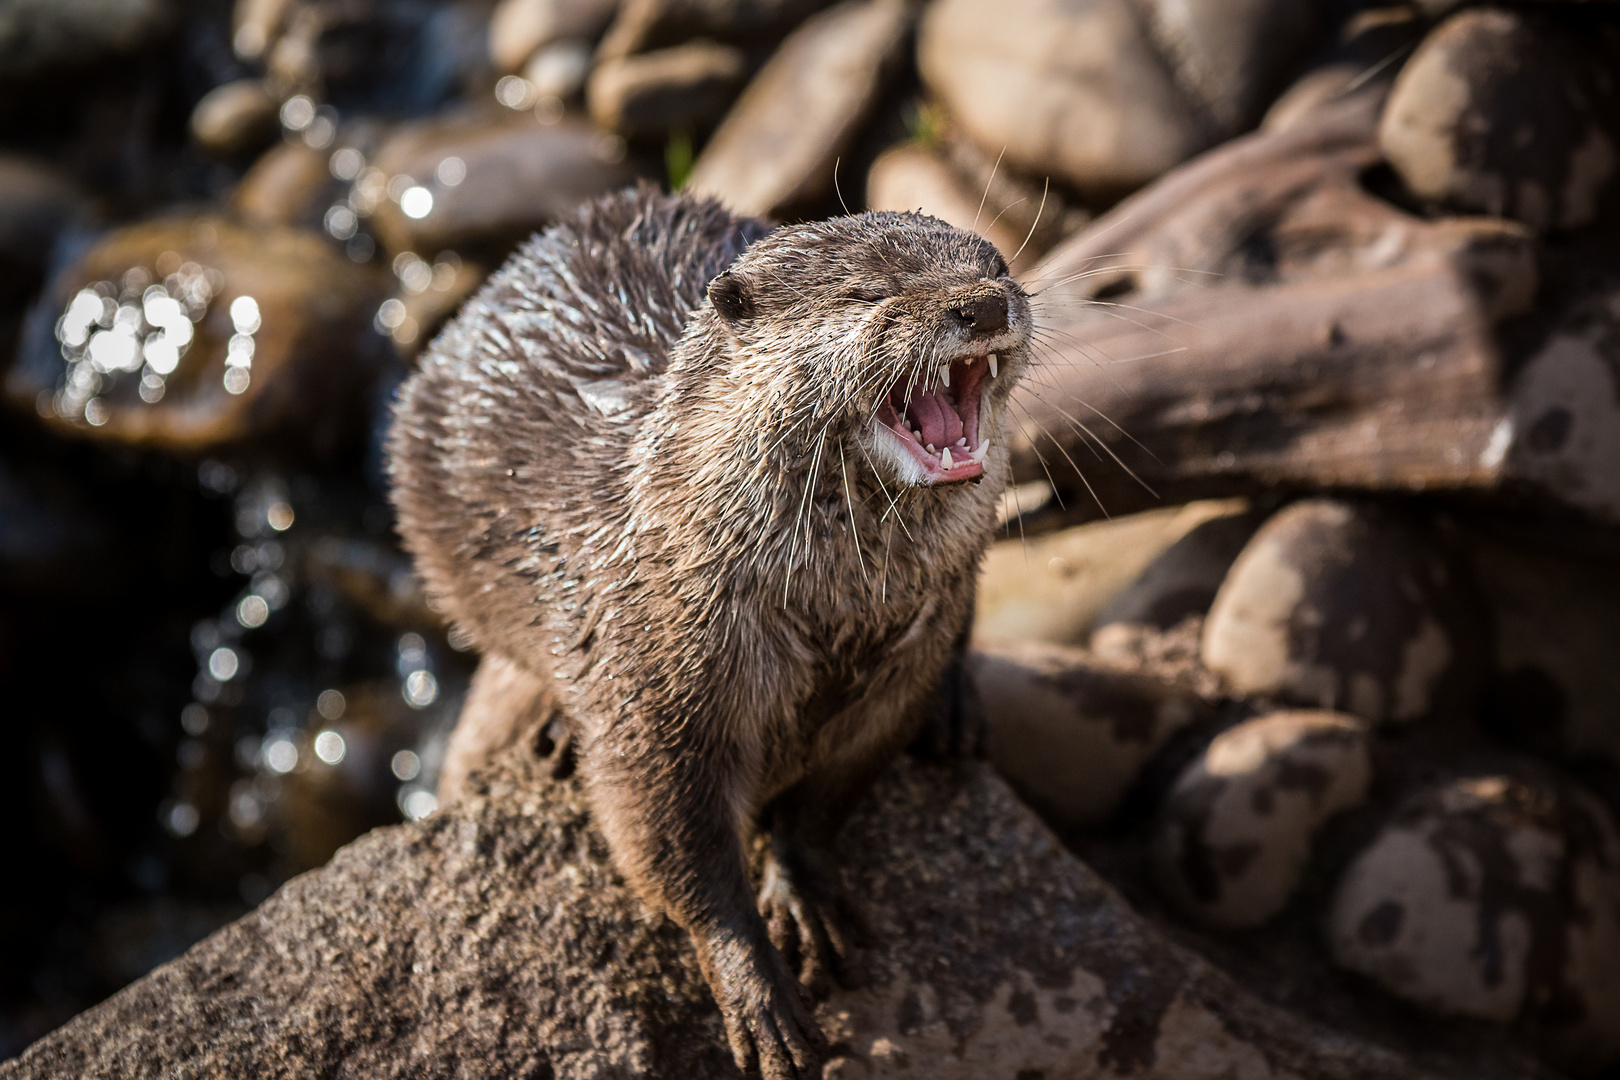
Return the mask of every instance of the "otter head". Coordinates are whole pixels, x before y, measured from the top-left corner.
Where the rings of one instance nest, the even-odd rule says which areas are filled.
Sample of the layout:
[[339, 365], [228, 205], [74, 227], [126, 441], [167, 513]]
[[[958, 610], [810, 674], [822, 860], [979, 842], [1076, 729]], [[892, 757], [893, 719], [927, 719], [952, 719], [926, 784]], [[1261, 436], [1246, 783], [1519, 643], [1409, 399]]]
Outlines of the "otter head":
[[905, 487], [945, 485], [977, 480], [985, 474], [987, 457], [1004, 439], [1000, 423], [1007, 397], [1027, 360], [1032, 321], [1028, 296], [1009, 275], [1006, 261], [989, 242], [937, 219], [914, 213], [876, 212], [779, 228], [753, 245], [707, 288], [710, 306], [729, 342], [726, 378], [750, 385], [779, 432], [786, 428], [787, 457], [805, 460], [827, 437], [844, 441], [849, 462], [866, 461], [882, 483]]

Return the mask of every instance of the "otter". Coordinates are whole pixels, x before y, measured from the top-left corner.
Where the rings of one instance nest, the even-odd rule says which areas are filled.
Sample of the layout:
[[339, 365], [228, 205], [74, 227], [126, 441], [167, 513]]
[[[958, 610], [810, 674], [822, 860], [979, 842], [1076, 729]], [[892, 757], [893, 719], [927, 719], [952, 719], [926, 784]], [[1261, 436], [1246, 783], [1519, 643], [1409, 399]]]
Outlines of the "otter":
[[[1011, 387], [1029, 361], [1030, 301], [989, 242], [922, 214], [878, 212], [779, 227], [729, 214], [717, 202], [641, 189], [603, 198], [523, 246], [429, 347], [399, 396], [389, 448], [399, 529], [431, 591], [496, 672], [520, 669], [549, 683], [563, 711], [591, 810], [626, 881], [689, 932], [739, 1068], [772, 1078], [819, 1076], [826, 1048], [806, 991], [853, 977], [854, 927], [830, 874], [832, 841], [850, 805], [953, 695], [979, 568], [1010, 467], [1002, 427]], [[759, 828], [768, 834], [756, 897], [746, 848]]]

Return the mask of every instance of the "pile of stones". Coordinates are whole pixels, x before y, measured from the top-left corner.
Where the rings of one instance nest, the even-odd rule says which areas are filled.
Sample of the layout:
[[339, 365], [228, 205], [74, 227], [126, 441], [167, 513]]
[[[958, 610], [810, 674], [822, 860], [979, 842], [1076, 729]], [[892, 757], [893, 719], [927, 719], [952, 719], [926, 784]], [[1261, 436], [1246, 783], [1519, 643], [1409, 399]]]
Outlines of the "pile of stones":
[[[740, 211], [789, 219], [865, 209], [923, 210], [991, 238], [1035, 297], [1039, 367], [1016, 404], [1016, 479], [981, 591], [974, 672], [991, 721], [991, 758], [1033, 808], [1143, 912], [1271, 1000], [1374, 1038], [1442, 1016], [1459, 1039], [1490, 1027], [1577, 1076], [1620, 1066], [1620, 668], [1620, 44], [1614, 3], [1294, 0], [844, 0], [76, 0], [18, 6], [0, 20], [0, 375], [11, 416], [0, 449], [0, 679], [39, 732], [60, 703], [34, 688], [40, 671], [75, 672], [42, 645], [128, 597], [167, 629], [128, 646], [166, 676], [85, 701], [143, 718], [128, 737], [161, 778], [114, 807], [91, 796], [95, 742], [38, 740], [26, 808], [63, 838], [38, 873], [95, 850], [68, 927], [178, 926], [176, 949], [375, 824], [432, 813], [436, 769], [472, 663], [428, 606], [391, 536], [378, 448], [391, 394], [423, 345], [520, 241], [595, 195], [641, 180], [715, 196]], [[6, 988], [0, 1052], [13, 1050], [164, 955], [143, 956], [47, 993]]]

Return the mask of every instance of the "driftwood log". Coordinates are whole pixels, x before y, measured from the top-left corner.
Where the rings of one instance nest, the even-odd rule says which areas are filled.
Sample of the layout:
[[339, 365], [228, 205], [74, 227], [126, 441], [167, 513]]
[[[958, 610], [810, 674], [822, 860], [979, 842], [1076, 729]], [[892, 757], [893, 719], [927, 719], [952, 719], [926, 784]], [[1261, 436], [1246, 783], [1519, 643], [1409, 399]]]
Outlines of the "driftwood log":
[[[255, 911], [40, 1041], [0, 1070], [2, 1078], [166, 1077], [734, 1077], [717, 1016], [684, 933], [642, 907], [610, 867], [604, 843], [589, 824], [576, 782], [551, 780], [545, 763], [517, 745], [473, 778], [471, 792], [423, 822], [377, 830], [345, 848], [326, 867], [293, 880]], [[1331, 1032], [1263, 1003], [1153, 928], [1062, 846], [982, 763], [930, 767], [903, 760], [864, 803], [842, 837], [845, 884], [867, 926], [866, 985], [823, 1002], [817, 1012], [837, 1050], [828, 1078], [1153, 1077], [1175, 1080], [1499, 1078], [1547, 1075], [1508, 1055], [1437, 1066]]]
[[1121, 513], [1168, 501], [1286, 487], [1455, 492], [1566, 507], [1602, 521], [1620, 522], [1620, 275], [1612, 271], [1620, 245], [1600, 239], [1559, 247], [1502, 218], [1425, 218], [1373, 193], [1384, 173], [1375, 135], [1382, 95], [1373, 92], [1319, 107], [1287, 127], [1234, 140], [1167, 174], [1054, 251], [1025, 281], [1036, 292], [1045, 369], [1025, 385], [1014, 411], [1024, 432], [1014, 445], [1020, 479], [1050, 479], [1079, 517]]

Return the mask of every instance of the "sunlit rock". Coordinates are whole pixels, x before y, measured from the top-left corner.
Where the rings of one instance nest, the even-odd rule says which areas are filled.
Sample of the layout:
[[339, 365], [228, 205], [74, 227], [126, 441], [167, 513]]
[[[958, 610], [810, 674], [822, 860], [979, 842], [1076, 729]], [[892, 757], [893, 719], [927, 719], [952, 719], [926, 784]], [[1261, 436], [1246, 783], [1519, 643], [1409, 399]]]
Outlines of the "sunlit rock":
[[1483, 678], [1485, 639], [1479, 603], [1470, 580], [1424, 531], [1392, 511], [1375, 506], [1316, 499], [1297, 502], [1270, 518], [1246, 545], [1220, 587], [1203, 628], [1203, 660], [1233, 691], [1306, 706], [1343, 710], [1372, 721], [1408, 722], [1427, 718], [1471, 716]]
[[1204, 924], [1227, 927], [1259, 926], [1284, 908], [1300, 884], [1310, 858], [1314, 836], [1332, 816], [1364, 802], [1373, 777], [1368, 725], [1354, 717], [1331, 712], [1289, 711], [1247, 720], [1221, 733], [1181, 774], [1162, 805], [1154, 841], [1154, 862], [1160, 886], [1182, 910]]

